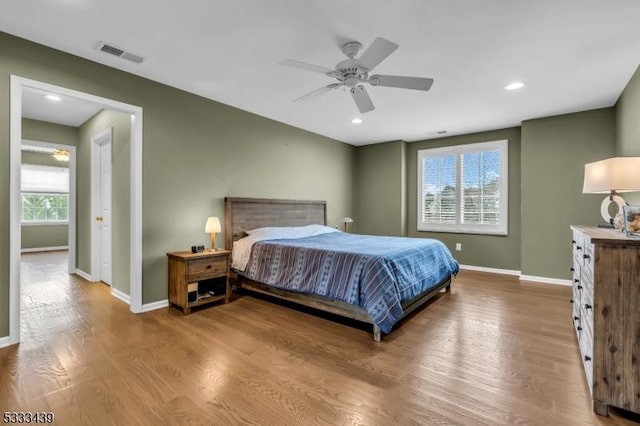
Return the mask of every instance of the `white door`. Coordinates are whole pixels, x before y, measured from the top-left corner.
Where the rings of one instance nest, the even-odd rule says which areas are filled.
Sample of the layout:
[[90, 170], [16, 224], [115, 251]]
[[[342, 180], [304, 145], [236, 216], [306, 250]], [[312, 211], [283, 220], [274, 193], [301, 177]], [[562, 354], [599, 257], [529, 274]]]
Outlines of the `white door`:
[[100, 215], [99, 226], [100, 230], [99, 234], [100, 242], [100, 280], [108, 285], [112, 285], [112, 223], [111, 219], [112, 213], [111, 207], [112, 201], [112, 169], [111, 156], [112, 147], [111, 140], [100, 146], [100, 184], [99, 209]]

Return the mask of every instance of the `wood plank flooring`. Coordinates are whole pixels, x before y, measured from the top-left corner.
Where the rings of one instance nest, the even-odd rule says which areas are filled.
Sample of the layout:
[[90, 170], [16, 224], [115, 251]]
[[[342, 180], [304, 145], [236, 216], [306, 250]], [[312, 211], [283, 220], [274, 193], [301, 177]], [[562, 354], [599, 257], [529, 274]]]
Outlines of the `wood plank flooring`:
[[111, 296], [107, 286], [88, 282], [66, 272], [66, 252], [23, 255], [22, 344], [0, 350], [0, 410], [5, 411], [54, 411], [57, 424], [188, 425], [208, 424], [309, 425], [637, 425], [614, 409], [611, 417], [603, 418], [593, 414], [570, 317], [570, 287], [518, 282], [517, 278], [463, 270], [454, 280], [451, 293], [443, 294], [413, 315], [379, 343], [373, 341], [370, 332], [246, 296], [236, 296], [231, 303], [197, 311], [188, 316], [169, 308], [138, 315], [129, 314], [128, 306]]

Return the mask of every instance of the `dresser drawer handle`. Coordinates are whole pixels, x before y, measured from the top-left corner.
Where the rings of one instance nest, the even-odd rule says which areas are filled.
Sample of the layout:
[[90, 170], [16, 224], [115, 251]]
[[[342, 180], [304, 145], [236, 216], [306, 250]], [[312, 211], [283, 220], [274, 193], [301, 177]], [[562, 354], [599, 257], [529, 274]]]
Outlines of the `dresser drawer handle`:
[[579, 319], [579, 317], [578, 316], [574, 316], [574, 321], [578, 321]]
[[583, 257], [585, 259], [590, 259], [590, 255], [586, 254], [584, 254]]
[[570, 270], [572, 272], [576, 271], [575, 270], [575, 268], [571, 267]]
[[585, 306], [585, 309], [592, 309], [592, 305], [588, 304], [583, 305]]
[[591, 361], [591, 357], [587, 355], [585, 355], [584, 358], [585, 361]]
[[582, 290], [584, 288], [582, 286], [578, 285], [577, 288], [578, 290]]
[[576, 246], [577, 251], [578, 250], [582, 250], [582, 247], [580, 246]]
[[576, 240], [572, 240], [572, 245], [575, 245], [576, 244]]
[[574, 282], [577, 283], [579, 282], [579, 279], [574, 279]]
[[570, 303], [573, 304], [574, 302], [574, 300], [572, 299], [570, 299]]
[[578, 331], [582, 331], [582, 327], [580, 326], [578, 326], [577, 329]]

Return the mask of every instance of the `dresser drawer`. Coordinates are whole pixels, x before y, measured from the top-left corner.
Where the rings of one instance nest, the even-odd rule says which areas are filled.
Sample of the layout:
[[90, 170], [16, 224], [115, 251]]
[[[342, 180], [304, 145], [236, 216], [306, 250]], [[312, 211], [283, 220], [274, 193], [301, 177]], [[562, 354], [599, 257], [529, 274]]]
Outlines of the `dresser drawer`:
[[226, 257], [222, 257], [220, 258], [216, 258], [194, 259], [189, 261], [187, 273], [188, 277], [187, 281], [190, 282], [227, 275], [227, 266]]

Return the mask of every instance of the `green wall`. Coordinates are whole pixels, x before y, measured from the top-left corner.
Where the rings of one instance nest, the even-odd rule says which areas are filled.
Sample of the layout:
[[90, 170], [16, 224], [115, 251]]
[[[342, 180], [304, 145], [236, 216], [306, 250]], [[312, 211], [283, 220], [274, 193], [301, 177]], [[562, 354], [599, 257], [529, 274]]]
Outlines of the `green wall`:
[[44, 248], [57, 247], [64, 247], [68, 246], [68, 225], [64, 224], [58, 224], [54, 225], [50, 224], [44, 225], [23, 225], [21, 228], [21, 248], [24, 249]]
[[640, 66], [630, 80], [620, 97], [615, 107], [616, 128], [615, 149], [616, 156], [640, 156]]
[[407, 232], [406, 223], [406, 175], [405, 171], [406, 155], [406, 142], [402, 141], [384, 143], [361, 146], [357, 148], [355, 174], [356, 172], [355, 191], [356, 210], [354, 217], [353, 231], [364, 234], [375, 235], [405, 236]]
[[[23, 118], [22, 121], [22, 140], [29, 140], [67, 145], [77, 146], [78, 142], [78, 128], [75, 127], [57, 124], [36, 120]], [[0, 49], [0, 56], [2, 53], [2, 49]], [[3, 34], [0, 33], [0, 40]]]
[[115, 111], [107, 110], [102, 110], [80, 126], [79, 131], [77, 154], [78, 158], [77, 175], [77, 232], [76, 236], [77, 248], [77, 268], [91, 276], [97, 272], [91, 269], [91, 227], [96, 225], [95, 219], [91, 213], [91, 138], [108, 129], [112, 129], [112, 263], [113, 270], [112, 287], [126, 294], [130, 294], [129, 276], [130, 266], [130, 169], [131, 165], [130, 158], [131, 120], [130, 115]]
[[604, 196], [582, 193], [585, 164], [612, 156], [614, 148], [615, 125], [613, 108], [595, 110], [528, 121], [522, 123], [522, 223], [521, 270], [524, 275], [540, 276], [567, 279], [571, 277], [569, 270], [571, 262], [571, 237], [569, 226], [573, 224], [584, 225], [595, 225], [602, 222], [599, 206]]
[[[355, 147], [264, 118], [173, 88], [5, 34], [0, 32], [0, 130], [0, 201], [7, 204], [9, 199], [9, 81], [12, 74], [144, 107], [143, 183], [143, 304], [167, 299], [167, 252], [186, 249], [196, 243], [207, 244], [208, 236], [203, 232], [207, 216], [224, 217], [223, 200], [225, 196], [289, 198], [327, 200], [329, 225], [337, 225], [339, 218], [353, 213], [353, 176]], [[8, 334], [9, 209], [0, 209], [0, 337]], [[222, 234], [218, 240], [219, 246], [223, 240]]]
[[[408, 233], [409, 237], [433, 238], [443, 241], [451, 251], [460, 264], [512, 270], [519, 270], [520, 260], [520, 240], [521, 236], [520, 215], [520, 128], [510, 128], [506, 129], [416, 142], [407, 145], [407, 194], [408, 199], [407, 212]], [[508, 235], [504, 236], [454, 233], [441, 233], [417, 231], [417, 151], [423, 149], [500, 140], [507, 139], [509, 152], [508, 223]], [[455, 251], [455, 243], [462, 243], [462, 251]]]

